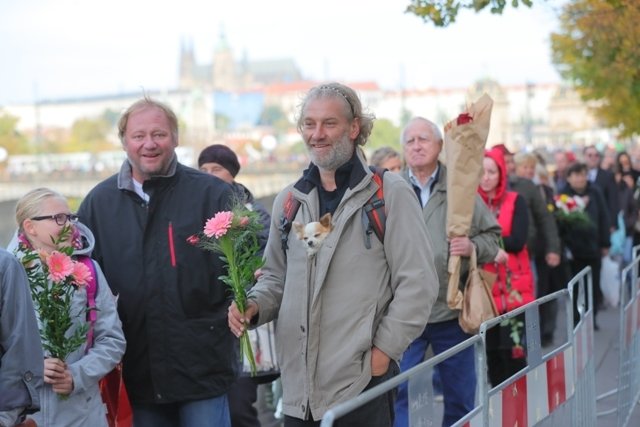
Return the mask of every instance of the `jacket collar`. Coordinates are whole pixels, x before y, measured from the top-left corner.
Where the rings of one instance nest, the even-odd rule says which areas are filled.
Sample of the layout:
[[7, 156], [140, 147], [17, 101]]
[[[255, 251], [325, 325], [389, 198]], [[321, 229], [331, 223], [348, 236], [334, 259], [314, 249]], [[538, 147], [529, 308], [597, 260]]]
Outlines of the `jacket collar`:
[[[134, 183], [132, 173], [132, 167], [128, 158], [123, 163], [119, 172], [117, 176], [117, 186], [119, 190], [127, 190], [135, 192]], [[170, 163], [168, 171], [166, 175], [161, 175], [155, 176], [150, 179], [151, 180], [166, 178], [170, 178], [174, 176], [176, 172], [178, 163], [177, 158], [175, 152]]]

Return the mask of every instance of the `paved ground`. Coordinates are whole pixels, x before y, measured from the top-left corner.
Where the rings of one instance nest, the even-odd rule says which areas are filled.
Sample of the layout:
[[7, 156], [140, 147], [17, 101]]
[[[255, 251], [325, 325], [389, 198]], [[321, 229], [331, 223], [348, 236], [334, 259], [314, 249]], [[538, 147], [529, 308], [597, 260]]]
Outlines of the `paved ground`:
[[[620, 348], [619, 341], [619, 309], [609, 308], [597, 314], [598, 316], [597, 322], [600, 326], [600, 330], [595, 332], [595, 339], [594, 346], [596, 361], [596, 393], [599, 397], [609, 391], [617, 388], [619, 367], [620, 363], [619, 358], [619, 352]], [[598, 414], [617, 408], [617, 393], [610, 397], [598, 400], [597, 408]], [[597, 425], [600, 427], [613, 427], [618, 425], [617, 413], [611, 413], [610, 415], [599, 415]], [[628, 426], [640, 426], [640, 405], [636, 404], [629, 421]]]

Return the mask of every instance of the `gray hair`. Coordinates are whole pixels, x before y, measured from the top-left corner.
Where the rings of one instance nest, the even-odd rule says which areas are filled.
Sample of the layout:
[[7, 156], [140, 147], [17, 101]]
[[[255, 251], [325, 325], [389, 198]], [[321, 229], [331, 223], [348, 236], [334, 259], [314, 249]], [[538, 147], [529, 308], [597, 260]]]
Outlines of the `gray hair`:
[[423, 117], [417, 116], [411, 118], [403, 128], [400, 137], [400, 144], [404, 145], [405, 141], [404, 141], [406, 129], [413, 123], [417, 121], [420, 121], [430, 126], [432, 133], [433, 137], [435, 138], [437, 142], [443, 142], [443, 137], [442, 133], [440, 129], [436, 124], [429, 120]]
[[396, 158], [400, 158], [400, 154], [394, 149], [391, 147], [386, 146], [376, 149], [371, 156], [370, 164], [374, 166], [381, 167], [382, 163], [390, 159]]
[[342, 100], [344, 105], [344, 114], [350, 123], [357, 119], [359, 123], [360, 130], [355, 140], [356, 145], [365, 145], [371, 133], [375, 116], [364, 111], [362, 104], [356, 92], [348, 86], [336, 82], [332, 82], [316, 86], [309, 90], [299, 107], [299, 114], [297, 118], [297, 129], [302, 134], [304, 112], [309, 102], [321, 98], [333, 98]]

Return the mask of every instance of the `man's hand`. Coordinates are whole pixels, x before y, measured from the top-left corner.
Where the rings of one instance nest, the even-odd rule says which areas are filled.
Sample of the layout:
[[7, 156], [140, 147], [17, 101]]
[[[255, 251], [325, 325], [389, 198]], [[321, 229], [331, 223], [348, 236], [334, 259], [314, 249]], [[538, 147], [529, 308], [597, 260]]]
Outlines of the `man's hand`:
[[380, 376], [386, 373], [389, 367], [390, 359], [386, 354], [376, 347], [372, 347], [371, 356], [371, 372], [372, 376]]
[[72, 375], [65, 362], [56, 358], [46, 358], [44, 361], [44, 382], [52, 385], [53, 391], [59, 394], [67, 395], [71, 393], [74, 387]]
[[546, 254], [545, 259], [546, 262], [549, 267], [555, 267], [559, 265], [561, 260], [560, 255], [556, 253], [551, 252]]
[[471, 240], [466, 236], [460, 237], [453, 237], [449, 242], [449, 254], [455, 256], [463, 256], [467, 257], [471, 256], [473, 248], [473, 244]]
[[249, 300], [243, 317], [235, 303], [233, 301], [228, 310], [228, 324], [231, 331], [236, 337], [241, 337], [251, 320], [258, 312], [258, 305], [253, 301]]

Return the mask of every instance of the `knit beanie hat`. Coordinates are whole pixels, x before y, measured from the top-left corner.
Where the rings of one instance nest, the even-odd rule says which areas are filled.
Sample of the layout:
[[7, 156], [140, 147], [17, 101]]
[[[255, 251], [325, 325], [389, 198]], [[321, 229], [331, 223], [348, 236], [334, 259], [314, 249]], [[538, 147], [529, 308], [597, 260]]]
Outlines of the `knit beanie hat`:
[[199, 167], [206, 163], [216, 163], [222, 166], [229, 171], [230, 174], [234, 177], [237, 175], [240, 169], [240, 165], [236, 154], [231, 149], [224, 145], [220, 144], [215, 144], [205, 148], [200, 154], [198, 158], [198, 165]]

